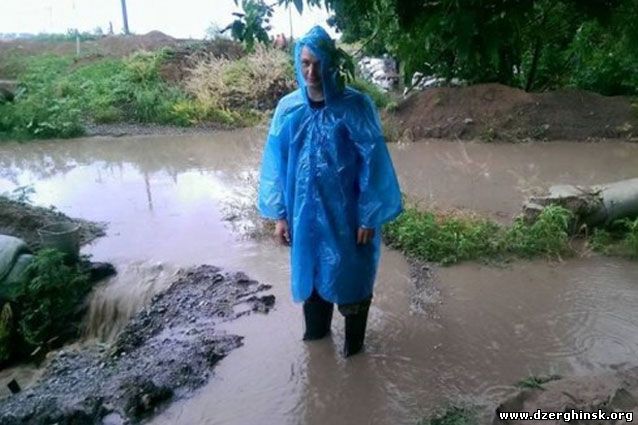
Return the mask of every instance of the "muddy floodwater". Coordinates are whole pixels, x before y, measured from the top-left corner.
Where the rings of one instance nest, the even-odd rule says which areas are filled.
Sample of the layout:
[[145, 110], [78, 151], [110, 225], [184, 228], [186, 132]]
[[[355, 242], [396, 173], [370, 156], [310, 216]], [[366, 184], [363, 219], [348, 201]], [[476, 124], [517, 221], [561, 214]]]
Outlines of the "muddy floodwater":
[[[430, 270], [434, 282], [417, 292], [408, 262], [398, 251], [384, 250], [371, 312], [366, 353], [346, 361], [338, 353], [343, 340], [343, 319], [336, 314], [331, 338], [313, 343], [302, 343], [302, 309], [290, 301], [287, 249], [247, 237], [253, 223], [244, 212], [255, 193], [254, 185], [265, 129], [259, 129], [166, 137], [155, 136], [83, 139], [0, 145], [0, 193], [29, 185], [35, 190], [31, 198], [36, 205], [53, 205], [69, 216], [108, 223], [107, 235], [82, 250], [98, 261], [113, 262], [120, 274], [94, 290], [86, 322], [84, 342], [111, 341], [127, 320], [168, 284], [179, 267], [206, 263], [246, 273], [252, 278], [272, 286], [278, 303], [269, 315], [251, 315], [225, 325], [228, 332], [245, 336], [244, 345], [217, 364], [213, 378], [190, 398], [176, 402], [150, 422], [154, 424], [411, 424], [451, 403], [470, 403], [490, 407], [512, 392], [514, 383], [531, 374], [585, 375], [637, 363], [638, 353], [638, 262], [592, 256], [550, 263], [542, 260], [516, 262], [498, 267], [469, 263]], [[526, 196], [558, 183], [597, 184], [638, 176], [638, 145], [619, 142], [577, 143], [492, 144], [435, 140], [389, 147], [404, 191], [427, 206], [470, 209], [507, 223], [517, 213]], [[14, 374], [26, 384], [39, 373], [35, 368], [2, 371], [0, 380]]]

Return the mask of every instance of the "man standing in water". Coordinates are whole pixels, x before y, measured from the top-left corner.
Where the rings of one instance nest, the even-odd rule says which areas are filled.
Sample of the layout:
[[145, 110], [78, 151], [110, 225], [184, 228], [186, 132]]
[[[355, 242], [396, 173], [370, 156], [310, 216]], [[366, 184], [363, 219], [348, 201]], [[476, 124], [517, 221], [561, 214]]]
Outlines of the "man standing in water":
[[303, 340], [321, 339], [329, 333], [334, 303], [345, 317], [345, 335], [344, 356], [359, 353], [363, 347], [367, 319], [380, 252], [380, 229], [382, 224], [395, 218], [402, 210], [401, 195], [393, 166], [384, 140], [378, 115], [370, 98], [351, 88], [339, 89], [335, 60], [336, 45], [323, 28], [316, 26], [296, 43], [294, 53], [296, 75], [299, 88], [281, 99], [275, 111], [264, 152], [261, 171], [258, 207], [263, 216], [276, 221], [275, 237], [280, 243], [291, 246], [291, 285], [294, 302], [302, 302], [306, 328]]

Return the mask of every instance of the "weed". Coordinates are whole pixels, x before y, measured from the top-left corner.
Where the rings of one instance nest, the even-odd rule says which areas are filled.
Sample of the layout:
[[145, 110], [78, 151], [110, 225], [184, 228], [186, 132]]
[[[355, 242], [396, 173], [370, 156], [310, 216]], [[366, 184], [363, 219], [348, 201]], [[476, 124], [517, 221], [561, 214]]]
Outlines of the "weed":
[[595, 251], [607, 255], [615, 255], [633, 258], [638, 258], [638, 217], [633, 219], [629, 218], [625, 218], [615, 221], [605, 228], [599, 229], [595, 229], [588, 239], [589, 246]]
[[430, 419], [421, 420], [418, 424], [421, 425], [478, 425], [478, 420], [476, 410], [471, 408], [463, 408], [454, 406], [449, 408], [442, 414]]
[[388, 245], [399, 249], [408, 255], [424, 261], [435, 261], [445, 265], [467, 260], [501, 258], [512, 256], [528, 258], [538, 256], [557, 258], [571, 253], [568, 234], [571, 213], [562, 207], [550, 206], [543, 211], [535, 223], [527, 224], [521, 219], [517, 219], [508, 229], [488, 220], [457, 212], [448, 214], [419, 211], [416, 207], [409, 207], [394, 221], [383, 228], [384, 236]]
[[541, 255], [554, 258], [571, 253], [571, 249], [569, 243], [569, 230], [573, 214], [568, 210], [559, 206], [552, 205], [545, 207], [537, 219], [533, 224], [526, 224], [522, 218], [516, 219], [514, 223], [508, 230], [505, 236], [505, 248], [519, 256], [526, 257], [531, 257]]
[[523, 379], [515, 385], [520, 388], [539, 389], [544, 389], [543, 384], [556, 380], [561, 379], [561, 376], [557, 375], [543, 376], [535, 376], [531, 375], [528, 377]]
[[208, 54], [200, 56], [194, 63], [185, 82], [186, 91], [206, 109], [215, 110], [236, 109], [250, 107], [254, 109], [268, 109], [273, 107], [281, 96], [292, 89], [294, 85], [294, 72], [289, 56], [282, 52], [257, 45], [254, 52], [238, 60], [234, 61]]
[[50, 249], [46, 249], [38, 252], [26, 270], [27, 280], [18, 288], [17, 303], [20, 307], [20, 317], [18, 323], [19, 333], [24, 339], [26, 343], [34, 347], [40, 346], [53, 337], [68, 332], [69, 324], [74, 316], [78, 304], [84, 297], [90, 288], [87, 274], [81, 270], [79, 265], [69, 266], [64, 263], [64, 254], [58, 251]]
[[445, 215], [419, 211], [415, 208], [409, 208], [395, 220], [385, 227], [384, 232], [389, 245], [400, 249], [409, 255], [425, 261], [436, 261], [446, 265], [461, 261], [493, 256], [498, 252], [498, 236], [501, 232], [498, 225], [485, 220], [469, 216], [464, 216], [457, 213]]
[[382, 91], [374, 84], [363, 79], [355, 79], [349, 83], [350, 86], [364, 93], [369, 95], [377, 107], [378, 108], [383, 108], [387, 107], [390, 103], [390, 99], [388, 95]]

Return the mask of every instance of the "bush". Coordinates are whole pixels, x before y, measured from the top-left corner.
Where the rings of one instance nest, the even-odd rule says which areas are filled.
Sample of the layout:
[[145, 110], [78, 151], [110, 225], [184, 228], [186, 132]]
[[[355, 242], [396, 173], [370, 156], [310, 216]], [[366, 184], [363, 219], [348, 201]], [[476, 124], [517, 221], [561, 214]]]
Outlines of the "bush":
[[570, 85], [584, 89], [595, 91], [605, 95], [638, 94], [638, 54], [635, 48], [629, 40], [621, 35], [612, 33], [606, 30], [596, 21], [591, 21], [583, 24], [579, 29], [569, 47], [568, 53], [571, 59], [573, 70], [569, 81]]
[[185, 83], [186, 91], [200, 103], [206, 109], [218, 110], [244, 108], [249, 105], [254, 109], [272, 109], [281, 96], [291, 90], [294, 86], [294, 72], [289, 56], [280, 51], [257, 45], [254, 52], [236, 61], [232, 61], [212, 55], [203, 55], [194, 61]]
[[77, 305], [81, 303], [90, 288], [87, 274], [78, 266], [69, 266], [64, 263], [64, 254], [58, 251], [50, 249], [46, 249], [38, 252], [27, 269], [28, 278], [19, 289], [16, 302], [20, 309], [18, 324], [18, 332], [27, 344], [34, 347], [41, 346], [53, 337], [67, 334], [76, 313]]
[[507, 232], [505, 236], [505, 247], [509, 251], [523, 257], [531, 257], [541, 255], [549, 257], [559, 257], [562, 255], [569, 254], [571, 250], [569, 243], [569, 231], [571, 222], [573, 215], [570, 211], [560, 206], [551, 205], [545, 207], [535, 222], [531, 225], [524, 222], [522, 218], [517, 218], [512, 226]]
[[498, 244], [499, 226], [488, 221], [458, 214], [451, 214], [445, 215], [419, 211], [415, 208], [407, 208], [396, 220], [384, 227], [384, 234], [389, 245], [398, 248], [410, 256], [426, 261], [435, 261], [444, 264], [452, 264], [460, 261], [492, 256], [498, 252]]
[[[363, 79], [356, 79], [349, 83], [350, 86], [364, 93], [369, 95], [377, 107], [378, 108], [384, 108], [390, 104], [390, 100], [389, 96], [380, 89], [374, 84]], [[396, 103], [394, 107], [396, 108]]]
[[638, 217], [634, 219], [626, 218], [614, 221], [611, 225], [603, 229], [595, 229], [588, 240], [590, 247], [595, 251], [607, 255], [613, 255], [626, 256], [632, 258], [638, 258]]
[[408, 255], [424, 261], [435, 261], [445, 265], [467, 260], [501, 258], [512, 256], [527, 258], [538, 256], [557, 258], [571, 253], [568, 234], [572, 214], [562, 207], [548, 206], [540, 215], [536, 222], [529, 224], [518, 218], [511, 227], [505, 228], [488, 220], [461, 213], [444, 214], [418, 210], [414, 207], [409, 207], [394, 221], [383, 228], [384, 236], [389, 246], [397, 248]]

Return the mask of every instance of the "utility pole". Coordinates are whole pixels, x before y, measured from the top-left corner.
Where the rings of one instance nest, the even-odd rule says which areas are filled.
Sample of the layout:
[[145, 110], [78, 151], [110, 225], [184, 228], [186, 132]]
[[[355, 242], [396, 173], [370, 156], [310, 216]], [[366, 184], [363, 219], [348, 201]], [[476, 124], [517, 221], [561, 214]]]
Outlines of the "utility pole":
[[123, 17], [124, 33], [125, 35], [129, 35], [129, 31], [127, 13], [126, 4], [126, 0], [121, 0], [122, 13]]
[[289, 3], [288, 7], [289, 15], [290, 37], [290, 39], [289, 41], [291, 45], [293, 41], [293, 34], [292, 15], [292, 7]]

